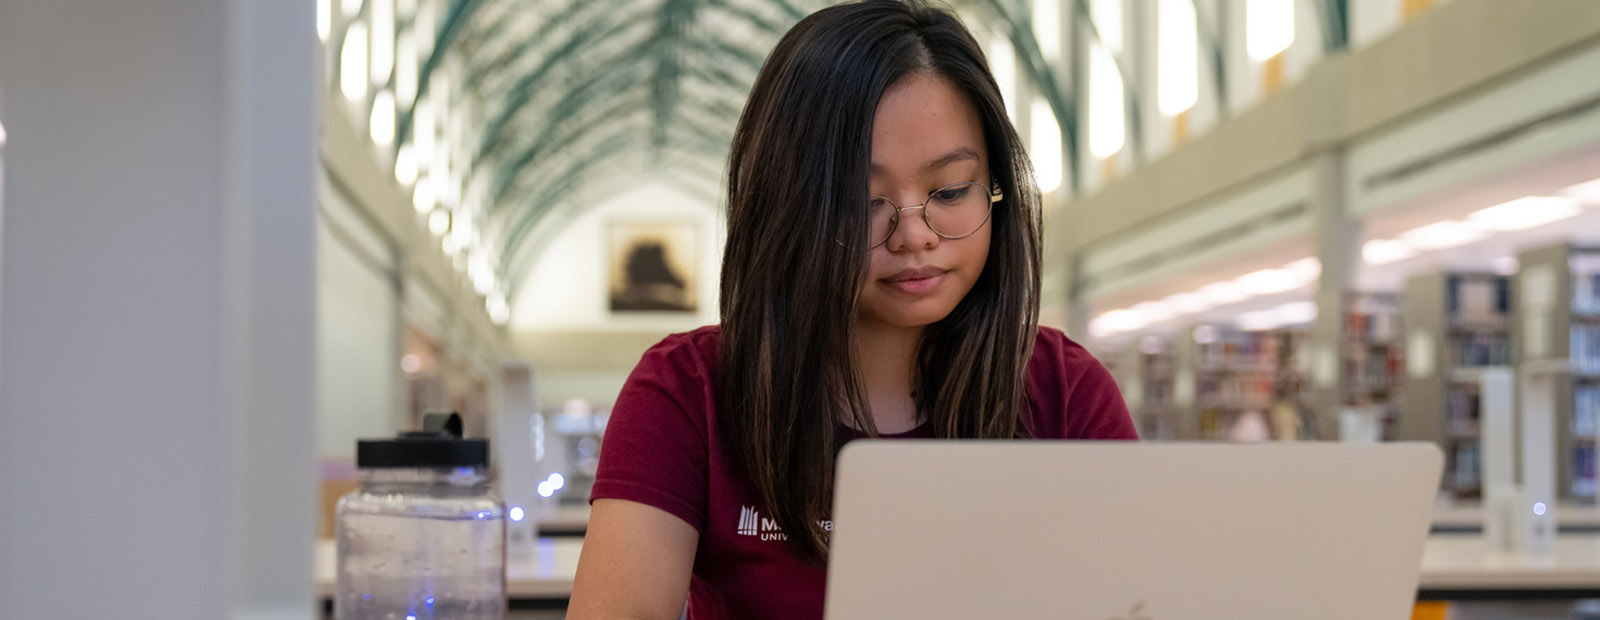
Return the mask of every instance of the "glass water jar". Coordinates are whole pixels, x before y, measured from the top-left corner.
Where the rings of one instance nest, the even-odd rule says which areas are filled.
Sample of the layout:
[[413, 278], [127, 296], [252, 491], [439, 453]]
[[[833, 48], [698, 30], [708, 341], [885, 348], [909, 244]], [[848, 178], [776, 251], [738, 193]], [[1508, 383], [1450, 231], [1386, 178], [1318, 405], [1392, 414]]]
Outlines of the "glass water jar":
[[394, 440], [362, 440], [358, 442], [359, 487], [339, 500], [337, 511], [337, 588], [335, 617], [339, 620], [502, 620], [506, 612], [505, 558], [505, 509], [489, 485], [487, 440], [454, 438], [442, 433], [407, 433]]

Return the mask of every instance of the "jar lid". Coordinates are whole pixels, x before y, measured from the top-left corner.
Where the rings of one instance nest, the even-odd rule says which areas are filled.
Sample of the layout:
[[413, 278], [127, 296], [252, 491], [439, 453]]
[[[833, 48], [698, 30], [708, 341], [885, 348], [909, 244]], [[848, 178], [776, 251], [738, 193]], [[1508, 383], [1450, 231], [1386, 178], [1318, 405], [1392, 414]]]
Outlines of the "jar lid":
[[453, 413], [431, 413], [424, 416], [424, 430], [416, 432], [403, 432], [395, 439], [362, 439], [357, 442], [357, 468], [425, 468], [488, 467], [489, 443], [487, 439], [461, 439], [462, 424], [459, 414]]
[[488, 439], [466, 439], [435, 437], [401, 437], [396, 439], [376, 440], [358, 440], [357, 451], [357, 468], [391, 468], [488, 467]]

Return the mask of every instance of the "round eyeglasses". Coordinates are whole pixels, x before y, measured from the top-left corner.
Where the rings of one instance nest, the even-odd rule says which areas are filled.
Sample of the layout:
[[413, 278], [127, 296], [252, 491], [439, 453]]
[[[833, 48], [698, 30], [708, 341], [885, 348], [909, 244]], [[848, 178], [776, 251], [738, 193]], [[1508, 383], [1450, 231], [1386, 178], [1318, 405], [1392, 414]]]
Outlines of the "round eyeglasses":
[[901, 212], [913, 209], [921, 209], [923, 218], [931, 231], [945, 239], [961, 239], [976, 233], [989, 219], [993, 204], [1001, 200], [1003, 195], [998, 187], [992, 188], [978, 182], [959, 182], [942, 187], [929, 193], [927, 201], [920, 205], [900, 206], [884, 196], [874, 196], [868, 201], [870, 250], [885, 244], [897, 228]]

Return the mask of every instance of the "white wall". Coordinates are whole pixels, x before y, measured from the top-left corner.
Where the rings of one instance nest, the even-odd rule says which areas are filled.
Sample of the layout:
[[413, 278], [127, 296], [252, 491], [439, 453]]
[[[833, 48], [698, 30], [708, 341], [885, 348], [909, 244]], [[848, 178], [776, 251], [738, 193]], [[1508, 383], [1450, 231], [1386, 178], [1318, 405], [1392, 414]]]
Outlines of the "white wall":
[[398, 302], [392, 274], [384, 272], [372, 257], [364, 255], [331, 229], [325, 218], [319, 218], [318, 234], [317, 373], [317, 444], [320, 459], [352, 459], [356, 439], [391, 436], [397, 432], [402, 406], [397, 402], [399, 350]]

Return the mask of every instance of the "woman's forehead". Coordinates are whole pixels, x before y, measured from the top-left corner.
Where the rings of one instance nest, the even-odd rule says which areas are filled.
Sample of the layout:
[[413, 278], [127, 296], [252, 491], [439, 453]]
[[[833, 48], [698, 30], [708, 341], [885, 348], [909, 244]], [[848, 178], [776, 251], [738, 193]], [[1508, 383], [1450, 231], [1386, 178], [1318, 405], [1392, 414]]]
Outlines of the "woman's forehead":
[[887, 90], [879, 103], [874, 121], [871, 164], [873, 176], [919, 176], [947, 169], [965, 170], [986, 164], [982, 126], [976, 109], [964, 94], [944, 79], [916, 74], [901, 80]]

